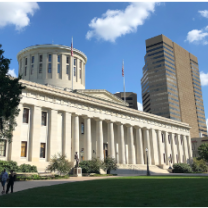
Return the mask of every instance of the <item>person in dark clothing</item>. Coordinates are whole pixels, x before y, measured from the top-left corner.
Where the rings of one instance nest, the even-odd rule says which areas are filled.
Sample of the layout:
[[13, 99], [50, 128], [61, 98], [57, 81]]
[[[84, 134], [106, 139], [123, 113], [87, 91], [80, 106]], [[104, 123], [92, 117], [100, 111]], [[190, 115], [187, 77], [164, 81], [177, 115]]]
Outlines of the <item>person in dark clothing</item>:
[[13, 171], [12, 169], [10, 176], [9, 174], [9, 180], [7, 186], [6, 194], [8, 194], [10, 187], [11, 185], [11, 193], [13, 193], [13, 190], [14, 182], [16, 178], [16, 176], [14, 172]]

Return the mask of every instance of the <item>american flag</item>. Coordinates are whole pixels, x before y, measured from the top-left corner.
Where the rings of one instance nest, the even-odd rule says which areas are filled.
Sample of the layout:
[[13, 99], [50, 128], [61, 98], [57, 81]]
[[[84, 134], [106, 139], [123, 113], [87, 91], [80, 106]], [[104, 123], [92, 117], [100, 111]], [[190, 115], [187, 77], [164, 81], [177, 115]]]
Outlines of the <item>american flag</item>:
[[71, 55], [73, 58], [73, 38], [72, 36], [71, 49]]
[[123, 60], [122, 69], [122, 77], [124, 77], [124, 62]]

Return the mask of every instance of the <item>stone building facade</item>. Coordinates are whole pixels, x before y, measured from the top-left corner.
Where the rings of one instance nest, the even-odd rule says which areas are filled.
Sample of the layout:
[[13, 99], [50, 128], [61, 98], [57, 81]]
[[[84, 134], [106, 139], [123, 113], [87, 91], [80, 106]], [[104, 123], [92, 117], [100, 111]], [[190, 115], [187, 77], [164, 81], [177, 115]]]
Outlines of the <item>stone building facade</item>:
[[[39, 171], [44, 171], [50, 159], [54, 154], [59, 153], [66, 154], [68, 161], [74, 161], [74, 153], [77, 152], [81, 160], [89, 160], [96, 156], [102, 160], [108, 156], [116, 158], [118, 164], [145, 164], [147, 159], [148, 153], [150, 164], [159, 166], [168, 165], [169, 157], [172, 163], [183, 162], [188, 162], [192, 156], [190, 134], [190, 127], [188, 124], [132, 109], [128, 108], [128, 104], [116, 96], [105, 90], [92, 90], [78, 89], [73, 91], [69, 91], [65, 84], [62, 88], [55, 83], [42, 80], [42, 83], [33, 81], [27, 77], [23, 77], [22, 84], [27, 87], [23, 91], [21, 101], [19, 105], [20, 112], [17, 118], [17, 126], [13, 134], [13, 142], [9, 145], [5, 143], [5, 149], [1, 157], [2, 160], [12, 160], [16, 161], [20, 164], [25, 163], [37, 166]], [[20, 54], [23, 60], [25, 58], [24, 53], [28, 56], [27, 50]], [[34, 68], [34, 73], [36, 73], [37, 68]], [[68, 55], [70, 48], [68, 48], [68, 53], [63, 55]], [[55, 50], [53, 56], [57, 56]], [[47, 51], [46, 47], [41, 50]], [[147, 154], [144, 150], [148, 148]], [[85, 79], [83, 72], [82, 79]], [[51, 70], [56, 72], [56, 68]], [[43, 70], [47, 70], [46, 66]], [[83, 89], [85, 82], [83, 81]]]

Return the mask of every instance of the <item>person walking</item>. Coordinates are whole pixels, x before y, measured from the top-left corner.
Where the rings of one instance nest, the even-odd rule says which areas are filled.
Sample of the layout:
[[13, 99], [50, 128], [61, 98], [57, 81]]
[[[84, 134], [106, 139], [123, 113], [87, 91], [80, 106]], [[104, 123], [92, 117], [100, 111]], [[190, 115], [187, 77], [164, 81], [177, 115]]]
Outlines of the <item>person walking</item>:
[[6, 193], [5, 192], [5, 184], [8, 178], [8, 172], [7, 174], [6, 169], [4, 169], [4, 170], [1, 174], [0, 179], [1, 177], [1, 182], [3, 189], [2, 194]]
[[7, 185], [6, 195], [7, 194], [8, 194], [10, 187], [11, 185], [11, 193], [13, 193], [14, 180], [15, 181], [16, 180], [16, 176], [13, 170], [9, 171], [12, 173], [9, 175], [9, 181]]

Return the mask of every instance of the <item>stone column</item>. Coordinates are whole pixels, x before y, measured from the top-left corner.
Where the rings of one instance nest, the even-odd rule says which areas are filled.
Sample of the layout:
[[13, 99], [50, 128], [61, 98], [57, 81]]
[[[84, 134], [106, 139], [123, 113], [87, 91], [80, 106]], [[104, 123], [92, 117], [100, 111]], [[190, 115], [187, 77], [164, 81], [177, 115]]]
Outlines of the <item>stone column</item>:
[[172, 152], [172, 156], [173, 164], [176, 163], [177, 163], [177, 158], [176, 157], [177, 151], [175, 143], [175, 134], [170, 133], [171, 140]]
[[142, 135], [141, 128], [137, 127], [136, 130], [136, 144], [137, 160], [137, 164], [144, 164], [143, 149]]
[[166, 158], [165, 162], [166, 160], [166, 165], [169, 165], [169, 161], [168, 157], [170, 157], [169, 141], [168, 140], [168, 132], [164, 132], [165, 147]]
[[135, 153], [133, 145], [134, 138], [133, 137], [133, 127], [129, 125], [128, 127], [127, 125], [127, 137], [128, 141], [127, 139], [128, 143], [128, 160], [129, 162], [127, 163], [131, 164], [135, 164]]
[[29, 152], [28, 150], [29, 155], [28, 160], [34, 162], [38, 162], [40, 157], [40, 142], [41, 124], [42, 111], [41, 108], [38, 106], [33, 106], [33, 107], [31, 115], [31, 121], [32, 121], [30, 133], [29, 142]]
[[51, 157], [58, 152], [56, 151], [57, 137], [57, 122], [58, 112], [55, 110], [50, 109], [52, 110], [50, 110], [49, 123], [48, 121], [49, 125], [49, 135], [47, 143], [47, 161], [50, 161]]
[[189, 136], [186, 136], [187, 143], [189, 155], [189, 162], [192, 157], [192, 151], [191, 140]]
[[151, 151], [152, 155], [151, 153], [152, 157], [152, 164], [157, 165], [159, 164], [159, 160], [158, 156], [159, 158], [158, 151], [158, 147], [156, 134], [155, 129], [150, 129], [150, 136], [151, 134], [150, 141]]
[[159, 159], [159, 163], [160, 165], [164, 164], [163, 159], [163, 146], [162, 142], [161, 131], [159, 130], [157, 130], [157, 134], [158, 148]]
[[103, 161], [104, 160], [103, 147], [103, 133], [102, 120], [100, 119], [99, 118], [96, 122], [97, 138], [97, 157], [101, 160]]
[[185, 163], [187, 163], [187, 161], [189, 158], [188, 152], [188, 148], [187, 143], [186, 136], [182, 135], [183, 141], [183, 146], [185, 158]]
[[91, 132], [91, 119], [92, 118], [88, 117], [83, 118], [85, 119], [85, 136], [84, 147], [84, 151], [85, 157], [84, 155], [85, 160], [91, 160], [92, 158], [92, 147]]
[[148, 161], [150, 166], [152, 164], [151, 155], [152, 154], [151, 151], [149, 137], [149, 129], [145, 128], [144, 129], [144, 144], [145, 158], [145, 165], [147, 162], [146, 147], [148, 150], [148, 154], [147, 152], [148, 156]]
[[9, 160], [19, 161], [20, 160], [21, 152], [21, 131], [23, 120], [23, 106], [21, 102], [18, 106], [18, 108], [20, 111], [18, 116], [16, 117], [16, 121], [18, 125], [15, 128], [13, 132], [13, 139], [12, 143], [9, 144], [10, 148], [9, 149], [9, 154], [8, 156]]
[[113, 158], [115, 158], [115, 148], [114, 135], [113, 122], [110, 121], [108, 124], [108, 146], [109, 156]]
[[72, 126], [73, 131], [72, 138], [72, 157], [73, 159], [76, 152], [77, 152], [79, 158], [80, 158], [79, 153], [80, 153], [79, 148], [79, 115], [75, 114], [73, 116], [73, 121], [72, 119], [73, 123]]
[[120, 158], [119, 163], [122, 164], [126, 164], [125, 157], [125, 149], [124, 134], [124, 129], [123, 124], [118, 124], [118, 132], [119, 148], [119, 160]]
[[183, 150], [181, 142], [181, 138], [179, 134], [176, 134], [177, 141], [178, 151], [178, 156], [179, 160], [178, 158], [179, 162], [179, 163], [183, 163]]
[[64, 116], [63, 133], [63, 154], [65, 154], [68, 160], [71, 161], [72, 157], [71, 159], [71, 136], [72, 138], [71, 131], [71, 113], [67, 112], [64, 112]]

